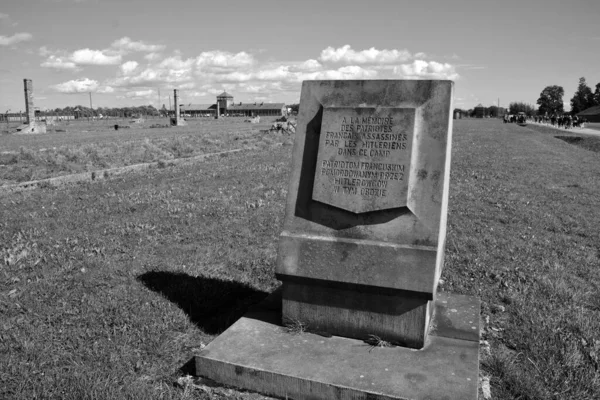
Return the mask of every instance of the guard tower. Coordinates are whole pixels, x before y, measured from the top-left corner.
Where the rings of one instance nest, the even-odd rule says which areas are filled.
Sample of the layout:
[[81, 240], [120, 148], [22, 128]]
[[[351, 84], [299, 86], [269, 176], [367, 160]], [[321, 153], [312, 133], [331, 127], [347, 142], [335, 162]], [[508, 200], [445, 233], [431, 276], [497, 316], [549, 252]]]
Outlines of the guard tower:
[[232, 104], [233, 106], [233, 96], [227, 93], [228, 92], [224, 92], [217, 96], [217, 115], [219, 116], [223, 114], [226, 114], [228, 109]]

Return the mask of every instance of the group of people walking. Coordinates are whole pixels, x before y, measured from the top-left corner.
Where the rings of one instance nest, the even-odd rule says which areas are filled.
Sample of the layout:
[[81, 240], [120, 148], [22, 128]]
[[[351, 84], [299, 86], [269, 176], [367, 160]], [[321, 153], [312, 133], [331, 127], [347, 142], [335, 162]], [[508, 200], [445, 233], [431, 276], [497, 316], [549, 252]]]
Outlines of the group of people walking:
[[506, 123], [518, 123], [523, 124], [527, 122], [528, 118], [525, 114], [505, 114], [503, 118], [503, 122]]
[[579, 118], [577, 115], [573, 116], [569, 114], [562, 115], [552, 114], [550, 117], [546, 116], [535, 116], [535, 122], [540, 123], [549, 124], [556, 127], [561, 128], [567, 129], [576, 128], [584, 128], [586, 123], [589, 122], [584, 118]]
[[566, 129], [576, 128], [584, 128], [586, 123], [589, 122], [584, 118], [579, 118], [577, 115], [573, 116], [569, 114], [559, 115], [554, 113], [550, 116], [547, 115], [543, 116], [537, 116], [529, 117], [522, 114], [517, 115], [505, 114], [504, 119], [504, 123], [512, 122], [523, 123], [529, 121], [541, 124], [548, 124], [554, 127]]

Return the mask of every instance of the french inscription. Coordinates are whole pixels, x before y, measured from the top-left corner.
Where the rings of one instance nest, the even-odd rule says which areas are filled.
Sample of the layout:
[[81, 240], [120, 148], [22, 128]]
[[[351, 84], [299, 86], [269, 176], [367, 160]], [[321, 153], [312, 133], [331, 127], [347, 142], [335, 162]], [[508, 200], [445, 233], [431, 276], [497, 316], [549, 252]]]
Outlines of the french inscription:
[[323, 114], [313, 193], [313, 199], [357, 213], [405, 206], [408, 187], [408, 173], [410, 166], [414, 125], [414, 109], [394, 108], [326, 108]]

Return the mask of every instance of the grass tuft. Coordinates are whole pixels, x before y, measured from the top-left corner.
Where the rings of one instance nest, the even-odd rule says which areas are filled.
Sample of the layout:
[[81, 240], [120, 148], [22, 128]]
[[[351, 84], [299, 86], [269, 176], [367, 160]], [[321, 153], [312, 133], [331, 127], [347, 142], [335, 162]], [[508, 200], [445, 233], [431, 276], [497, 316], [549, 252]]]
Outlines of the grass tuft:
[[285, 331], [288, 333], [295, 335], [304, 334], [302, 333], [307, 332], [308, 328], [306, 324], [299, 320], [295, 319], [286, 319], [284, 322]]
[[365, 341], [366, 343], [373, 347], [384, 348], [395, 347], [395, 345], [388, 341], [384, 340], [378, 336], [370, 333]]

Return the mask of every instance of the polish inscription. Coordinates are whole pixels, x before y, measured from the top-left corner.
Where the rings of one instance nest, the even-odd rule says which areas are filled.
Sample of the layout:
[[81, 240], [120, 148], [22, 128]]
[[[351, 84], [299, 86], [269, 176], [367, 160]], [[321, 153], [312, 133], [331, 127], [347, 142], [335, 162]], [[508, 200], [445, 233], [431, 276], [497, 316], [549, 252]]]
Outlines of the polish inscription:
[[414, 129], [414, 109], [404, 108], [325, 108], [323, 115], [312, 199], [357, 213], [380, 210], [405, 206], [407, 201], [408, 181]]

